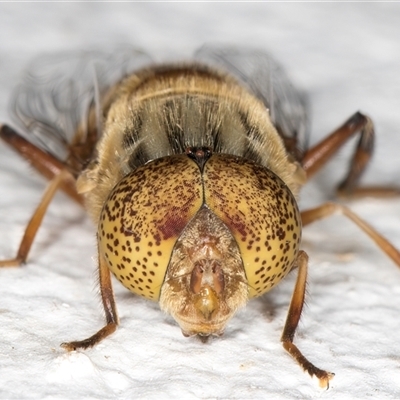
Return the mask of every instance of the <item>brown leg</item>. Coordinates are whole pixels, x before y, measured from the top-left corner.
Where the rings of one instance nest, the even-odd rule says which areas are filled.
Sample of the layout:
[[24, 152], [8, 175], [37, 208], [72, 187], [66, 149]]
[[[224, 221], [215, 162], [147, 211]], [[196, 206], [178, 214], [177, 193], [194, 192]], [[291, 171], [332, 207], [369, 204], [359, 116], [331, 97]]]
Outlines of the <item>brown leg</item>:
[[329, 202], [313, 209], [301, 212], [301, 215], [303, 226], [307, 225], [315, 221], [325, 218], [334, 214], [339, 213], [345, 216], [351, 220], [369, 236], [379, 247], [383, 251], [400, 267], [400, 253], [387, 239], [380, 235], [377, 231], [346, 207], [340, 204], [332, 203]]
[[[66, 169], [65, 165], [61, 162], [29, 142], [21, 136], [13, 129], [6, 125], [2, 125], [0, 128], [0, 138], [13, 148], [17, 152], [27, 160], [37, 171], [48, 179], [51, 180], [60, 174], [61, 171]], [[62, 190], [74, 200], [83, 206], [83, 198], [76, 192], [75, 179], [69, 179], [61, 181], [59, 187]]]
[[64, 182], [71, 181], [75, 181], [73, 177], [65, 170], [61, 170], [57, 176], [55, 176], [48, 186], [39, 205], [35, 211], [25, 230], [19, 249], [15, 258], [0, 261], [0, 267], [9, 266], [18, 266], [25, 262], [38, 230], [48, 207], [56, 192]]
[[400, 188], [390, 187], [369, 186], [367, 187], [358, 187], [353, 189], [350, 193], [342, 190], [338, 187], [337, 194], [339, 198], [348, 199], [354, 199], [366, 197], [385, 198], [389, 198], [398, 197], [400, 194]]
[[118, 319], [112, 285], [110, 271], [103, 256], [99, 255], [99, 279], [101, 296], [106, 318], [106, 325], [91, 337], [80, 341], [75, 341], [61, 344], [62, 347], [69, 351], [75, 350], [79, 348], [84, 349], [91, 347], [95, 345], [115, 331], [119, 322]]
[[298, 274], [295, 287], [291, 301], [285, 326], [281, 338], [283, 346], [288, 352], [311, 377], [316, 377], [319, 381], [320, 387], [329, 388], [329, 380], [333, 378], [334, 374], [320, 369], [316, 367], [304, 357], [293, 341], [294, 337], [301, 315], [304, 302], [306, 286], [308, 263], [308, 256], [304, 251], [300, 251], [297, 258]]
[[361, 113], [357, 112], [348, 120], [325, 139], [307, 151], [302, 161], [302, 165], [309, 178], [321, 169], [342, 146], [356, 133], [360, 131], [360, 138], [350, 164], [349, 170], [347, 175], [337, 189], [341, 192], [351, 192], [355, 187], [361, 175], [365, 169], [369, 161], [373, 151], [374, 141], [374, 129], [372, 121]]

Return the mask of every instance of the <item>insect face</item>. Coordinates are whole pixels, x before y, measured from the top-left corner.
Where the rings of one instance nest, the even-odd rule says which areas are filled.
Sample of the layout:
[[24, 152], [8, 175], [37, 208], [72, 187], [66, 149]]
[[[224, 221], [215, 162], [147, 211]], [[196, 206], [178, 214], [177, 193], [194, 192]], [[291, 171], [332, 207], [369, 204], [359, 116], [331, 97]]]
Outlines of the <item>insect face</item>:
[[204, 335], [223, 333], [226, 323], [249, 298], [263, 294], [277, 284], [290, 270], [297, 255], [301, 230], [299, 214], [293, 195], [282, 181], [267, 169], [240, 157], [212, 153], [209, 149], [189, 149], [187, 155], [168, 156], [146, 164], [125, 177], [113, 190], [101, 212], [99, 227], [99, 247], [113, 273], [129, 290], [148, 298], [160, 301], [161, 308], [168, 312], [176, 319], [185, 335], [199, 334]]

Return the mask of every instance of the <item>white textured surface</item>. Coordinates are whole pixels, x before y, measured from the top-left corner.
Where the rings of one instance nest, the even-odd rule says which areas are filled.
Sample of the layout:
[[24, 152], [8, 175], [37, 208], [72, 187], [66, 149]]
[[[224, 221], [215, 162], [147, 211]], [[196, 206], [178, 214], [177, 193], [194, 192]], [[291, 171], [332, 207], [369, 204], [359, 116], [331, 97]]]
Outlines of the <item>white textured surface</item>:
[[[184, 338], [172, 320], [159, 311], [158, 305], [133, 296], [120, 286], [114, 285], [122, 324], [117, 332], [94, 349], [67, 354], [58, 345], [64, 341], [84, 338], [102, 326], [103, 319], [95, 282], [95, 249], [94, 230], [85, 213], [60, 194], [51, 206], [25, 267], [0, 270], [0, 399], [158, 398], [259, 398], [400, 399], [400, 271], [358, 230], [342, 218], [336, 217], [305, 229], [303, 244], [311, 258], [308, 303], [295, 341], [307, 357], [321, 367], [337, 373], [328, 391], [323, 391], [283, 352], [279, 340], [294, 282], [293, 275], [265, 297], [254, 301], [231, 321], [224, 337], [202, 344], [199, 340]], [[393, 4], [195, 3], [79, 4], [69, 3], [3, 4], [0, 9], [0, 120], [7, 121], [6, 105], [9, 93], [28, 59], [44, 51], [111, 46], [116, 43], [131, 43], [161, 57], [177, 53], [188, 55], [204, 42], [220, 42], [242, 46], [250, 45], [268, 49], [285, 65], [296, 83], [309, 91], [313, 114], [313, 143], [360, 108], [375, 120], [378, 135], [376, 157], [364, 180], [370, 183], [398, 183], [400, 134], [400, 4]], [[44, 183], [9, 149], [0, 143], [0, 258], [11, 257], [16, 250], [28, 220], [43, 191]], [[400, 200], [365, 200], [351, 203], [351, 208], [369, 221], [400, 247]], [[331, 197], [334, 184], [340, 180], [346, 158], [343, 154], [305, 188], [301, 204], [303, 208], [315, 205]]]

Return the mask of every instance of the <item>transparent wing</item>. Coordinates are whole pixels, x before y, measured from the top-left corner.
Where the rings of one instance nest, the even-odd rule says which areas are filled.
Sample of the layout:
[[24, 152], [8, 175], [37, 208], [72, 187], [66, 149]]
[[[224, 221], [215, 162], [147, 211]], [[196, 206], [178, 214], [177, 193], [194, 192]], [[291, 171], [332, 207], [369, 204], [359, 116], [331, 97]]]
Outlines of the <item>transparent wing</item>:
[[283, 138], [287, 149], [297, 160], [301, 159], [308, 146], [309, 129], [308, 122], [308, 108], [305, 95], [300, 92], [293, 87], [281, 66], [267, 53], [252, 49], [242, 49], [204, 46], [195, 53], [195, 59], [200, 62], [224, 69], [234, 76], [262, 101], [269, 110], [272, 121]]
[[68, 146], [71, 142], [77, 129], [88, 117], [88, 110], [96, 101], [108, 87], [119, 80], [130, 72], [151, 63], [151, 59], [141, 51], [126, 47], [121, 47], [112, 52], [91, 51], [87, 52], [67, 52], [38, 57], [29, 65], [20, 85], [16, 87], [12, 97], [10, 114], [14, 122], [18, 126], [20, 131], [28, 140], [60, 160], [65, 161], [71, 150]]

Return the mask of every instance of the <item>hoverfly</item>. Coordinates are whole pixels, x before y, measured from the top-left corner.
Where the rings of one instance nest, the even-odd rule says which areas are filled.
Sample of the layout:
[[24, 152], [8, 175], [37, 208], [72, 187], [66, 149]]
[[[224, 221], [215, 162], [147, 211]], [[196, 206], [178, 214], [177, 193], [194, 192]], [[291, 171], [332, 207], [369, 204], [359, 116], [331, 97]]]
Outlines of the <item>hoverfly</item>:
[[310, 210], [300, 212], [296, 204], [300, 188], [356, 133], [360, 136], [349, 170], [339, 189], [343, 194], [357, 191], [356, 185], [373, 152], [374, 132], [372, 120], [358, 112], [313, 148], [307, 148], [308, 127], [306, 102], [303, 95], [292, 86], [280, 66], [267, 54], [261, 51], [202, 47], [190, 63], [156, 65], [143, 53], [124, 49], [108, 55], [97, 53], [41, 59], [33, 63], [25, 80], [15, 91], [12, 104], [14, 118], [20, 133], [6, 125], [1, 126], [0, 136], [31, 163], [50, 183], [26, 230], [16, 257], [10, 260], [1, 261], [0, 266], [19, 265], [25, 261], [47, 208], [57, 190], [61, 189], [77, 202], [85, 206], [97, 226], [98, 268], [101, 295], [107, 324], [90, 338], [61, 344], [68, 351], [93, 346], [116, 330], [118, 319], [111, 281], [111, 273], [131, 292], [160, 303], [160, 307], [174, 317], [185, 336], [198, 335], [204, 339], [211, 335], [222, 335], [229, 319], [252, 298], [260, 296], [273, 288], [291, 271], [297, 269], [298, 275], [281, 339], [284, 347], [306, 372], [318, 378], [321, 387], [328, 387], [333, 374], [316, 367], [304, 357], [293, 341], [304, 303], [308, 257], [300, 248], [302, 226], [340, 211], [359, 226], [400, 266], [400, 254], [391, 244], [366, 223], [342, 205], [327, 203]]

